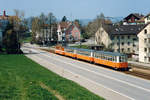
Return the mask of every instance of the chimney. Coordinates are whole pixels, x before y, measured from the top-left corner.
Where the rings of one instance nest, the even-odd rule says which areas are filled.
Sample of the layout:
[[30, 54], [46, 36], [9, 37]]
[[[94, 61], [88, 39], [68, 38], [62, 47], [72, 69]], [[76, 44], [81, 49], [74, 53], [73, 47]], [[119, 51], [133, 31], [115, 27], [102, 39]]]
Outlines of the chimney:
[[6, 11], [4, 10], [3, 12], [3, 16], [6, 16]]

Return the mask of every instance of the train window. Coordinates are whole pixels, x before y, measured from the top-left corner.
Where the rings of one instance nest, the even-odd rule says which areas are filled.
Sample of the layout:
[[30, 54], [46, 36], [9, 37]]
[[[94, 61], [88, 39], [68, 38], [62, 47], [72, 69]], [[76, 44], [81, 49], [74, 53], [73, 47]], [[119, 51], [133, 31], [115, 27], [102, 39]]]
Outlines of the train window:
[[116, 62], [116, 56], [113, 57], [114, 60], [112, 61]]
[[105, 54], [105, 60], [108, 60], [108, 58]]
[[120, 56], [119, 58], [119, 62], [126, 62], [126, 56]]
[[106, 56], [104, 55], [103, 54], [103, 59], [106, 60]]
[[123, 57], [119, 56], [119, 62], [122, 62], [122, 58]]

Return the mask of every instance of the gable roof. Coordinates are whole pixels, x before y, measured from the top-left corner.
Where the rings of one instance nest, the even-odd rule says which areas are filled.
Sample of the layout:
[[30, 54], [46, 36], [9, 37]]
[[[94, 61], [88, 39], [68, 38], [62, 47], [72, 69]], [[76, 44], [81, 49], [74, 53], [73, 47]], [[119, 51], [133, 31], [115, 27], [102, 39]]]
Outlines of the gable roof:
[[126, 20], [132, 16], [134, 16], [138, 19], [142, 19], [140, 18], [144, 17], [144, 15], [137, 13], [132, 13], [130, 14], [126, 17], [123, 19]]
[[144, 25], [123, 25], [119, 26], [115, 25], [103, 25], [104, 30], [110, 35], [136, 35], [146, 26]]
[[76, 24], [72, 24], [67, 28], [66, 33], [72, 32], [70, 31], [74, 30], [72, 29], [76, 27], [79, 31], [78, 25], [77, 27]]
[[71, 23], [69, 22], [60, 22], [59, 24], [61, 29], [67, 29]]
[[150, 16], [150, 13], [148, 14], [143, 18], [149, 17], [147, 16]]
[[145, 24], [143, 28], [137, 33], [139, 33], [145, 28], [149, 25], [150, 25], [150, 23], [146, 23], [148, 24]]

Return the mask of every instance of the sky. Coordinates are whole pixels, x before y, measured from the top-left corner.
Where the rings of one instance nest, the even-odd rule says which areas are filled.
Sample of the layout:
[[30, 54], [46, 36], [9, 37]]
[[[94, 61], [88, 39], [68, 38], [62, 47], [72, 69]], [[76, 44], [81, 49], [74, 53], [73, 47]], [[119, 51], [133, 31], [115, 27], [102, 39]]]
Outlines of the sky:
[[131, 13], [141, 13], [145, 15], [146, 14], [150, 13], [150, 0], [0, 0], [0, 15], [2, 15], [3, 10], [7, 10], [6, 11], [8, 15], [13, 15], [14, 13], [14, 9], [16, 9], [21, 10], [25, 12], [25, 17], [35, 16], [39, 16], [41, 13], [42, 12], [46, 14], [47, 14], [50, 12], [52, 12], [58, 19], [62, 19], [63, 16], [65, 16], [69, 19], [71, 20], [76, 19], [92, 19], [97, 18], [95, 17], [101, 13], [104, 13], [105, 16], [114, 17], [124, 17]]

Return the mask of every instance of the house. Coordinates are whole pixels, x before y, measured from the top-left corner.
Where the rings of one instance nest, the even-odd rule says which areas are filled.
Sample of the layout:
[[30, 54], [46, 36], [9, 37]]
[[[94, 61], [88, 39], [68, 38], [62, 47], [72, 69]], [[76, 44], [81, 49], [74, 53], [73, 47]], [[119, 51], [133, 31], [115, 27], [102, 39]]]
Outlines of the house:
[[57, 30], [58, 38], [58, 42], [63, 42], [61, 41], [65, 40], [65, 33], [66, 29], [72, 24], [69, 22], [60, 22], [58, 25]]
[[80, 39], [80, 34], [81, 36], [79, 28], [74, 24], [71, 24], [66, 30], [65, 34], [66, 36], [66, 41], [68, 42], [75, 41], [79, 41]]
[[145, 23], [146, 24], [150, 22], [150, 13], [148, 14], [144, 17]]
[[63, 41], [68, 42], [79, 41], [80, 39], [81, 33], [79, 27], [79, 25], [77, 23], [73, 22], [60, 22], [58, 25], [57, 31], [58, 37], [58, 41], [61, 42]]
[[107, 48], [113, 49], [111, 50], [116, 52], [131, 53], [139, 53], [135, 51], [138, 51], [138, 39], [137, 35], [139, 32], [139, 31], [143, 29], [144, 25], [123, 25], [119, 26], [113, 25], [102, 25], [95, 34], [95, 42], [96, 44], [103, 45]]
[[142, 62], [146, 63], [150, 63], [150, 24], [146, 24], [144, 28], [140, 31], [138, 35], [139, 41], [139, 61]]
[[0, 15], [0, 20], [8, 20], [9, 16], [7, 14], [6, 16], [6, 11], [4, 9], [3, 14], [4, 15]]
[[[133, 25], [143, 23], [144, 24], [143, 20], [141, 19], [145, 16], [144, 15], [136, 13], [132, 13], [130, 14], [126, 17], [125, 17], [123, 21], [123, 25]], [[140, 20], [141, 20], [141, 21], [140, 22]]]
[[42, 24], [40, 31], [36, 32], [36, 40], [38, 40], [40, 42], [46, 43], [53, 42], [57, 42], [57, 25], [55, 24], [50, 25], [46, 24], [44, 24], [43, 26]]

